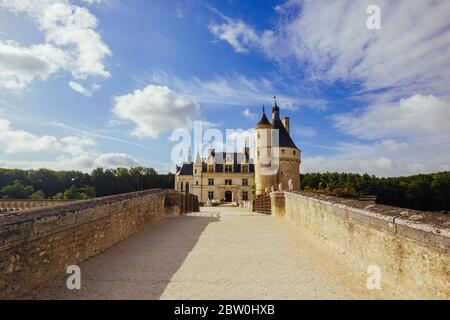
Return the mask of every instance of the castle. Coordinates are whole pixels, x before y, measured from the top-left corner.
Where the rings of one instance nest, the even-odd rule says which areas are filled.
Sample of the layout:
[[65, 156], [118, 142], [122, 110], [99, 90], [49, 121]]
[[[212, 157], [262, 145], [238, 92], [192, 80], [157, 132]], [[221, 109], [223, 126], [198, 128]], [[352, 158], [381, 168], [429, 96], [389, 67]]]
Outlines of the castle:
[[209, 149], [206, 158], [202, 158], [198, 152], [194, 162], [191, 153], [186, 161], [181, 167], [177, 167], [177, 171], [175, 179], [175, 190], [183, 191], [197, 195], [200, 203], [204, 203], [209, 199], [216, 202], [232, 202], [238, 204], [252, 199], [252, 185], [256, 183], [256, 195], [260, 196], [275, 190], [300, 190], [300, 174], [301, 152], [294, 143], [290, 135], [290, 118], [285, 118], [281, 121], [279, 108], [276, 99], [272, 109], [272, 122], [268, 120], [264, 108], [260, 119], [255, 128], [255, 154], [252, 160], [249, 147], [245, 146], [242, 153], [236, 153], [216, 152], [213, 148]]

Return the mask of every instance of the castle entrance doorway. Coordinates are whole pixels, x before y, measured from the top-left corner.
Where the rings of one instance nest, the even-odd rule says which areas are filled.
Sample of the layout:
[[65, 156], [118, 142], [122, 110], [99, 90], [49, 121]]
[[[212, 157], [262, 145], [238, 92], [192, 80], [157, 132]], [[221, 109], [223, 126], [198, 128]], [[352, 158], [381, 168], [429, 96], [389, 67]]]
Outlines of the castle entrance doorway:
[[232, 202], [232, 192], [230, 191], [226, 191], [225, 194], [225, 202]]

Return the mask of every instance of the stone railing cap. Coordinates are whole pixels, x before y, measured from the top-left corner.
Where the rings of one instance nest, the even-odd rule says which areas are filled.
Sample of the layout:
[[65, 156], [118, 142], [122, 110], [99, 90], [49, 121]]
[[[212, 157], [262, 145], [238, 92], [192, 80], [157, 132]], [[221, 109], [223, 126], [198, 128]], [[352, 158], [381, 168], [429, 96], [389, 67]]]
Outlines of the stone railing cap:
[[444, 236], [450, 234], [450, 216], [445, 214], [401, 208], [387, 205], [377, 204], [368, 204], [367, 202], [354, 199], [342, 198], [318, 194], [310, 192], [300, 191], [289, 192], [291, 193], [298, 194], [321, 201], [323, 201], [338, 205], [376, 213], [380, 215], [389, 216], [396, 219], [396, 221], [405, 221], [402, 223], [411, 227], [415, 226], [419, 229], [425, 229], [424, 225], [430, 226], [432, 230], [443, 229], [442, 232], [436, 232]]

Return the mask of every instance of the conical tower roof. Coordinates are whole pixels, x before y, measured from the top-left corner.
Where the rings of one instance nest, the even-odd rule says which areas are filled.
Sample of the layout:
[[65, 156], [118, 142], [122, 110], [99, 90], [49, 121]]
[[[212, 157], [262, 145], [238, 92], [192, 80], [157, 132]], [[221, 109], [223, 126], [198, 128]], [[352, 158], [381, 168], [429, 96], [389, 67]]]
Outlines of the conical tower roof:
[[293, 148], [298, 149], [292, 139], [290, 135], [286, 129], [280, 118], [280, 109], [277, 104], [276, 98], [274, 98], [275, 100], [273, 108], [272, 119], [272, 123], [273, 129], [278, 130], [279, 138], [279, 140], [278, 147], [282, 147]]
[[257, 123], [256, 128], [256, 129], [265, 128], [272, 128], [272, 126], [267, 117], [265, 113], [265, 109], [263, 106], [263, 110], [262, 115], [259, 122]]

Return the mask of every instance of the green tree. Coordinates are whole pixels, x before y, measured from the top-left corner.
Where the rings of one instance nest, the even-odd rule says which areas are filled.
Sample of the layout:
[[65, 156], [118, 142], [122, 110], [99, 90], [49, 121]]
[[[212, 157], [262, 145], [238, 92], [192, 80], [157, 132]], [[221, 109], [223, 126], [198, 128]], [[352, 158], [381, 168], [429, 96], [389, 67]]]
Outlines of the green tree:
[[253, 199], [257, 198], [256, 197], [257, 186], [256, 182], [253, 182], [252, 187], [252, 191]]
[[64, 192], [64, 199], [69, 200], [75, 200], [80, 198], [80, 194], [78, 188], [74, 185], [71, 186], [71, 187]]
[[4, 198], [9, 199], [29, 199], [34, 190], [33, 191], [33, 187], [29, 186], [24, 186], [21, 181], [17, 180], [15, 180], [14, 184], [5, 186], [2, 188], [1, 193], [2, 193]]
[[91, 199], [96, 197], [96, 194], [95, 187], [91, 186], [85, 186], [87, 187], [80, 188], [79, 191], [79, 198], [82, 199]]
[[64, 198], [64, 194], [61, 192], [57, 193], [54, 197], [53, 195], [53, 199], [58, 200], [63, 200]]
[[41, 200], [45, 199], [45, 197], [44, 193], [40, 190], [39, 190], [35, 192], [31, 195], [31, 199], [36, 200]]

